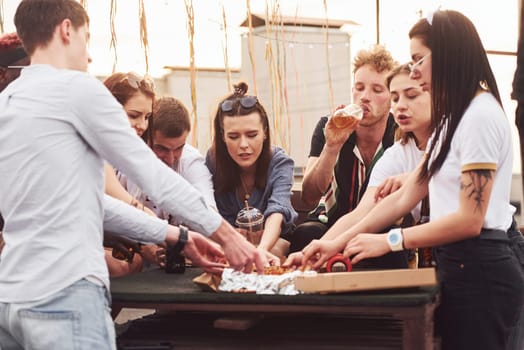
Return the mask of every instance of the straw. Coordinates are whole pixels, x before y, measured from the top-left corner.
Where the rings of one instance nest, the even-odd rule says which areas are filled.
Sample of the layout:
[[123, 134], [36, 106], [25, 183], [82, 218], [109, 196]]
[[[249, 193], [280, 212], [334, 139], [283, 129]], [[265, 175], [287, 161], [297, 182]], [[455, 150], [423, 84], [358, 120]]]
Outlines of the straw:
[[247, 217], [249, 226], [248, 227], [250, 233], [253, 233], [252, 228], [251, 215], [250, 217], [249, 211], [249, 207], [248, 200], [245, 200], [244, 202], [245, 204]]

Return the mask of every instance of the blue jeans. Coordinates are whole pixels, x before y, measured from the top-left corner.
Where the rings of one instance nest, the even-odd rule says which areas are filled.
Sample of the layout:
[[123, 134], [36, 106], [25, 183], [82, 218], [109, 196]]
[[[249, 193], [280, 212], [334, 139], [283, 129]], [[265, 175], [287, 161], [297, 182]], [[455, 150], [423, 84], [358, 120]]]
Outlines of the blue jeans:
[[110, 315], [109, 295], [104, 287], [82, 279], [57, 293], [40, 301], [23, 303], [0, 303], [0, 350], [16, 350], [20, 349], [31, 350], [66, 349], [70, 350], [83, 349], [101, 350], [106, 349], [116, 350], [114, 325]]

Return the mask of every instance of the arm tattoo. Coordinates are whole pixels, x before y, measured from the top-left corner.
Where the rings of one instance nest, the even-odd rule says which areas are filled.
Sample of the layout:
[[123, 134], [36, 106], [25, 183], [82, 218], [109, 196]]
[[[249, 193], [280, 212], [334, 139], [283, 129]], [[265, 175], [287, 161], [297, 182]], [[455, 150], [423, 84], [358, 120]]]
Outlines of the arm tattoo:
[[472, 198], [476, 203], [475, 211], [479, 210], [480, 212], [482, 209], [483, 200], [482, 197], [486, 186], [488, 182], [492, 180], [493, 170], [474, 170], [468, 172], [469, 178], [470, 176], [470, 181], [461, 181], [460, 186], [461, 191], [466, 191], [468, 198]]

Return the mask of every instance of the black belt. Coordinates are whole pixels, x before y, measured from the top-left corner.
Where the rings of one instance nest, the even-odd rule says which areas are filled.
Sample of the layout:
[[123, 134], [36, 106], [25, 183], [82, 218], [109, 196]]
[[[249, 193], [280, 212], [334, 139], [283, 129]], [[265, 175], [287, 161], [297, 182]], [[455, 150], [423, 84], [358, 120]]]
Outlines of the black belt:
[[497, 229], [489, 229], [483, 228], [480, 234], [479, 239], [486, 240], [494, 240], [509, 241], [509, 239], [506, 231], [501, 230]]

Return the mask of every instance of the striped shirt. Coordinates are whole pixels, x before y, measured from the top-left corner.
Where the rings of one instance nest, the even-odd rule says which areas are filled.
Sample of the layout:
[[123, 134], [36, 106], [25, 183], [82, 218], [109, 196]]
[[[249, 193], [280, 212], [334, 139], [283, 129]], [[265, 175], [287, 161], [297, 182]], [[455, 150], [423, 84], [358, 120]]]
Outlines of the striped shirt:
[[[390, 115], [388, 121], [386, 129], [381, 142], [378, 146], [371, 163], [369, 167], [366, 166], [356, 145], [356, 135], [354, 132], [342, 147], [333, 171], [332, 181], [328, 187], [319, 206], [325, 207], [325, 211], [328, 218], [328, 228], [341, 217], [351, 211], [356, 207], [367, 187], [368, 180], [374, 165], [383, 154], [386, 149], [392, 145], [394, 141], [395, 123], [392, 115]], [[322, 150], [325, 144], [324, 129], [328, 119], [327, 117], [322, 117], [319, 121], [313, 134], [311, 145], [310, 157], [319, 157]], [[318, 207], [314, 212], [320, 212]]]

